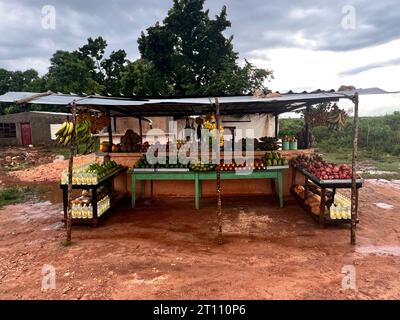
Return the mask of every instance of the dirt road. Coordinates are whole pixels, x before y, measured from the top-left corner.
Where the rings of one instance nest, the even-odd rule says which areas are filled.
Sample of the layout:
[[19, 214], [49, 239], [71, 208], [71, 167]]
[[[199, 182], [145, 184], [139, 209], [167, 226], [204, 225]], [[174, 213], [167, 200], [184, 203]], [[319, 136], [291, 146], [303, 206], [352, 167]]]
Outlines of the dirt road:
[[[224, 198], [224, 245], [218, 245], [215, 240], [216, 228], [215, 199], [203, 199], [201, 211], [194, 210], [192, 199], [157, 199], [154, 203], [140, 201], [134, 211], [128, 205], [116, 211], [99, 228], [81, 227], [73, 229], [73, 246], [66, 248], [61, 245], [65, 232], [61, 223], [61, 204], [48, 202], [10, 206], [0, 210], [0, 299], [9, 299], [223, 299], [400, 299], [400, 190], [374, 182], [367, 182], [361, 193], [360, 223], [358, 231], [358, 244], [354, 247], [349, 244], [349, 230], [345, 227], [330, 227], [322, 230], [294, 202], [288, 201], [285, 209], [280, 209], [271, 199], [253, 198]], [[55, 266], [56, 273], [56, 290], [41, 290], [43, 265]], [[343, 290], [341, 284], [344, 276], [341, 272], [344, 266], [354, 266], [357, 290]], [[383, 204], [389, 205], [383, 209], [377, 208]]]

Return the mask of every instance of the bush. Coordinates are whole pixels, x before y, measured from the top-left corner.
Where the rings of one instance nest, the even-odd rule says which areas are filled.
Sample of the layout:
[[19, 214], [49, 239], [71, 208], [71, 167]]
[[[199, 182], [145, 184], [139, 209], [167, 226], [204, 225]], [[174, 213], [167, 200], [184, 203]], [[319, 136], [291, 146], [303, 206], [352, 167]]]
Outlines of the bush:
[[[381, 157], [382, 154], [390, 154], [396, 156], [400, 155], [400, 112], [395, 112], [394, 114], [381, 117], [370, 117], [360, 118], [359, 125], [359, 139], [358, 144], [360, 149], [364, 150], [374, 158]], [[351, 148], [353, 141], [353, 119], [349, 118], [343, 130], [337, 131], [324, 127], [315, 127], [310, 129], [316, 138], [317, 146], [327, 151], [335, 151], [341, 148]], [[280, 119], [280, 136], [286, 135], [293, 135], [300, 131], [304, 125], [304, 119]]]

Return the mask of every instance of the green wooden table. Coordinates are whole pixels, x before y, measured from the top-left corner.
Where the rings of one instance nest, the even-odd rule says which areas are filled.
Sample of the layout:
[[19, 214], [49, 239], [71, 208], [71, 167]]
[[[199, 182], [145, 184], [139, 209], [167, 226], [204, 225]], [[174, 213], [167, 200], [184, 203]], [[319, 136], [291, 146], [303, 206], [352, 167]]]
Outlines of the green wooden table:
[[[141, 188], [141, 195], [143, 199], [145, 195], [145, 181], [170, 181], [176, 181], [180, 180], [193, 181], [195, 190], [195, 206], [198, 210], [200, 206], [200, 200], [202, 192], [202, 181], [211, 180], [216, 180], [216, 172], [191, 172], [193, 171], [185, 172], [142, 172], [132, 171], [132, 207], [134, 208], [136, 204], [136, 185], [138, 181], [142, 181]], [[277, 168], [272, 167], [262, 171], [256, 171], [246, 174], [240, 174], [233, 172], [221, 172], [221, 180], [231, 180], [254, 179], [271, 179], [271, 185], [273, 191], [276, 195], [275, 182], [278, 186], [278, 194], [280, 206], [284, 207], [283, 190], [283, 171], [289, 168], [285, 166]]]

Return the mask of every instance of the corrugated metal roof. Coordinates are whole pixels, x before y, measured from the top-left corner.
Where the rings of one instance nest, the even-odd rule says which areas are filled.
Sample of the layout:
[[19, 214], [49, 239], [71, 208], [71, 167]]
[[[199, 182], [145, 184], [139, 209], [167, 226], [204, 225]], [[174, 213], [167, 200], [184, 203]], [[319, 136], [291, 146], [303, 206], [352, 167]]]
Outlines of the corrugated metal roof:
[[[215, 97], [187, 98], [157, 99], [136, 99], [112, 97], [105, 97], [97, 95], [91, 96], [69, 94], [51, 93], [53, 94], [32, 99], [29, 103], [53, 105], [68, 105], [74, 102], [79, 106], [90, 106], [102, 110], [110, 110], [111, 114], [117, 116], [156, 116], [179, 115], [194, 115], [212, 112], [215, 108], [211, 105], [215, 102]], [[310, 93], [296, 93], [290, 92], [279, 96], [260, 98], [253, 96], [242, 96], [220, 97], [221, 114], [268, 113], [274, 112], [279, 113], [288, 112], [303, 107], [307, 104], [314, 104], [323, 102], [336, 101], [342, 98], [348, 98], [352, 96], [356, 93], [361, 94], [380, 94], [388, 92], [378, 88], [371, 88], [339, 92], [318, 90]], [[0, 96], [0, 102], [13, 103], [36, 94], [29, 92], [10, 92]]]

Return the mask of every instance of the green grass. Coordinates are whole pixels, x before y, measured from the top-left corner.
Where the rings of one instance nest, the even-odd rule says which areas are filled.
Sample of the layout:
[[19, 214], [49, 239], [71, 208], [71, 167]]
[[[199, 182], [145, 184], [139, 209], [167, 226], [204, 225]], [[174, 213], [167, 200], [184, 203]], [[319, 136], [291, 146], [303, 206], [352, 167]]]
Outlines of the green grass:
[[40, 199], [41, 194], [43, 194], [43, 191], [41, 187], [21, 186], [14, 186], [10, 187], [0, 188], [0, 208], [7, 205], [11, 205], [19, 203], [23, 203], [28, 201]]

